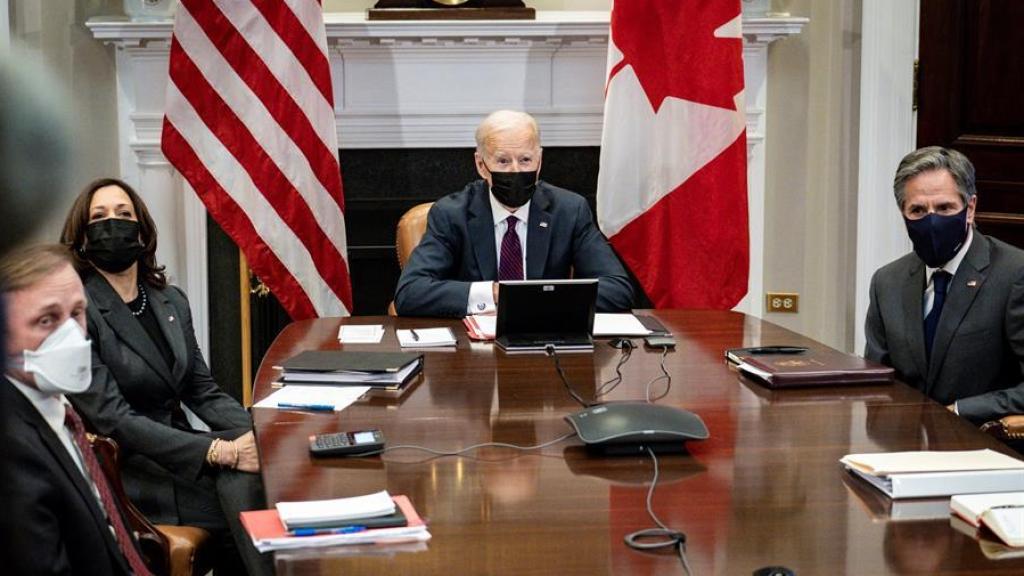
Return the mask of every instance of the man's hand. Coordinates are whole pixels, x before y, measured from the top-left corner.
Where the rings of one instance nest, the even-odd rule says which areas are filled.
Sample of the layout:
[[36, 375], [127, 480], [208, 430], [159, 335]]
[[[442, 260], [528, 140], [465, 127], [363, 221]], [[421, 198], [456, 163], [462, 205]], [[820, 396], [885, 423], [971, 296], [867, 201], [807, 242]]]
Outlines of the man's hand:
[[493, 282], [492, 285], [493, 296], [493, 300], [495, 304], [495, 306], [497, 306], [498, 300], [499, 284], [497, 282]]
[[949, 411], [955, 414], [959, 414], [956, 407], [956, 403], [955, 402], [951, 404], [947, 406], [946, 406]]

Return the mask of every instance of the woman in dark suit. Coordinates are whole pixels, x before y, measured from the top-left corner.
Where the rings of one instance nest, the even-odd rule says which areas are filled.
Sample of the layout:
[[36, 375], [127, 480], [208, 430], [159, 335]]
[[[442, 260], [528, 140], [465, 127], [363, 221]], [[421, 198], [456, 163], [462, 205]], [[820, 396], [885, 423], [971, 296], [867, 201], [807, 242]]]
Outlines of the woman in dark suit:
[[[162, 266], [156, 264], [157, 230], [142, 200], [130, 186], [116, 179], [100, 179], [88, 185], [78, 196], [66, 220], [60, 241], [72, 250], [88, 297], [87, 326], [93, 349], [93, 381], [88, 391], [70, 399], [98, 432], [112, 437], [121, 445], [123, 482], [130, 499], [154, 523], [198, 526], [211, 532], [224, 549], [217, 552], [219, 573], [242, 573], [243, 565], [251, 574], [264, 572], [269, 558], [261, 559], [238, 522], [238, 511], [264, 507], [257, 452], [250, 416], [238, 402], [219, 388], [202, 356], [195, 337], [190, 309], [184, 292], [168, 284]], [[180, 406], [184, 405], [212, 430], [195, 430]]]

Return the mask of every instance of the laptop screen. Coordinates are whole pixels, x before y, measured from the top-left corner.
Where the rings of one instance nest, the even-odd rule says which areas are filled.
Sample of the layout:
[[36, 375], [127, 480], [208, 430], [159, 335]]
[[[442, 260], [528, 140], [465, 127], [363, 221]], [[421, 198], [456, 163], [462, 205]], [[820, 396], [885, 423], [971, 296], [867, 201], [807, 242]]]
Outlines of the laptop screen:
[[499, 283], [499, 291], [496, 330], [496, 337], [506, 336], [513, 337], [525, 335], [552, 334], [567, 335], [588, 335], [592, 334], [596, 305], [598, 279], [573, 279], [569, 280], [539, 280], [505, 281]]

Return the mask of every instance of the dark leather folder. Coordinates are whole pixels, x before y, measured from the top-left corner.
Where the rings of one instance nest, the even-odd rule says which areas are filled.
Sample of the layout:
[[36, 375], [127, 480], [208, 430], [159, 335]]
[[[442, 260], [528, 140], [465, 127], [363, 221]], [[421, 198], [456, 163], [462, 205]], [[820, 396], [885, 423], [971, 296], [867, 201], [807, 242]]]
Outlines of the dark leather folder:
[[797, 354], [743, 354], [741, 350], [729, 351], [742, 362], [737, 366], [743, 375], [749, 377], [770, 388], [781, 388], [840, 385], [891, 384], [894, 380], [894, 370], [890, 367], [884, 366], [857, 356], [822, 347], [809, 349]]

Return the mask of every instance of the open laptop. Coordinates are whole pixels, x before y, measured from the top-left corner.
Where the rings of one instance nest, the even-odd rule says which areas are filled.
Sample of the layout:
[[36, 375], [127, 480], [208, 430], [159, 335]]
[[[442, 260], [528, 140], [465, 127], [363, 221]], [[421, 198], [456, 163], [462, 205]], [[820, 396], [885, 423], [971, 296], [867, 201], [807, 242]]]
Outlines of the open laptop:
[[595, 315], [598, 279], [574, 279], [569, 280], [538, 280], [504, 281], [499, 283], [498, 304], [496, 328], [496, 344], [507, 352], [542, 352], [551, 344], [560, 352], [593, 351], [592, 333]]

